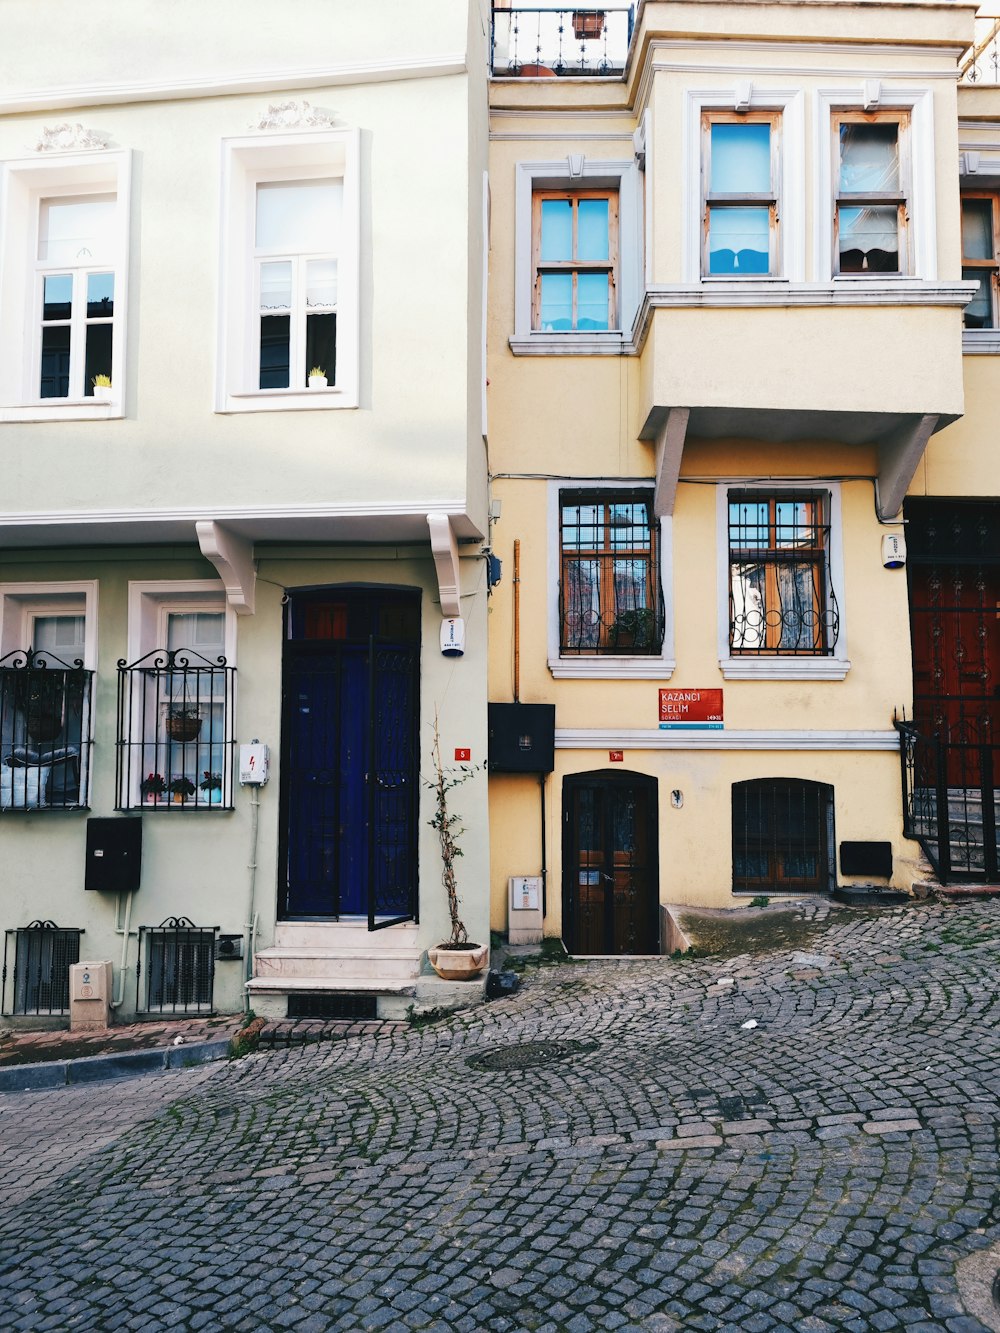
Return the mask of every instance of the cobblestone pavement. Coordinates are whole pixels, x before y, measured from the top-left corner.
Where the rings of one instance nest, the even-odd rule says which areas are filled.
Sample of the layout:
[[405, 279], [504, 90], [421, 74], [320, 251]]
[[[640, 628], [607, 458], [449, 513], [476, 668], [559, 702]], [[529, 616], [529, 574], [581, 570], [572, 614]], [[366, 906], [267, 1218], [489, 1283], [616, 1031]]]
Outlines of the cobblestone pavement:
[[[541, 1331], [726, 1330], [730, 1333], [905, 1330], [977, 1333], [1000, 1325], [986, 1309], [1000, 1234], [1000, 1034], [997, 983], [998, 902], [864, 911], [811, 906], [809, 944], [752, 957], [572, 963], [530, 971], [518, 995], [417, 1030], [386, 1025], [344, 1040], [260, 1053], [237, 1062], [86, 1087], [0, 1096], [0, 1329], [213, 1329]], [[978, 1318], [955, 1266], [972, 1255], [989, 1263]], [[530, 1067], [490, 1069], [468, 1063], [489, 1056], [508, 1064], [524, 1045]]]

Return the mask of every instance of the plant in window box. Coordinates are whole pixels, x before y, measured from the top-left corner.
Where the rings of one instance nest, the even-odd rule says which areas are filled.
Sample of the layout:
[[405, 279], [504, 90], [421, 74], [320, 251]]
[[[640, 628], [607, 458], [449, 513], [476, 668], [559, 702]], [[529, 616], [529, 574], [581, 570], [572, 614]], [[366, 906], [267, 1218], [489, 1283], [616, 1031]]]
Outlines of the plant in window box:
[[140, 790], [147, 804], [157, 804], [166, 790], [166, 783], [162, 775], [158, 773], [150, 773], [140, 783]]
[[184, 775], [175, 775], [171, 780], [167, 789], [171, 794], [175, 803], [183, 804], [188, 798], [194, 795], [196, 790], [194, 782]]
[[324, 368], [316, 366], [310, 369], [308, 377], [308, 388], [313, 389], [324, 388], [328, 386], [328, 380]]
[[197, 739], [201, 731], [202, 719], [200, 710], [196, 707], [181, 706], [170, 709], [166, 720], [167, 734], [171, 740], [181, 743], [188, 743]]
[[598, 38], [603, 34], [605, 15], [604, 11], [573, 11], [572, 18], [574, 36], [581, 41]]
[[98, 374], [92, 378], [94, 400], [99, 400], [110, 401], [112, 394], [112, 382], [110, 376], [103, 374]]
[[199, 785], [200, 790], [206, 793], [206, 799], [213, 804], [221, 803], [222, 797], [222, 774], [204, 770], [202, 779]]
[[653, 646], [655, 619], [652, 609], [643, 607], [618, 612], [613, 623], [611, 638], [613, 647], [623, 649], [647, 650]]
[[466, 767], [455, 773], [446, 772], [442, 762], [437, 714], [435, 714], [433, 750], [434, 779], [425, 782], [434, 794], [434, 816], [428, 823], [437, 832], [442, 863], [442, 881], [446, 891], [451, 925], [450, 938], [428, 951], [428, 960], [438, 975], [447, 980], [469, 980], [478, 975], [488, 964], [490, 946], [469, 942], [466, 928], [459, 915], [455, 860], [463, 853], [458, 841], [464, 831], [460, 815], [449, 810], [449, 793], [474, 775], [475, 769]]

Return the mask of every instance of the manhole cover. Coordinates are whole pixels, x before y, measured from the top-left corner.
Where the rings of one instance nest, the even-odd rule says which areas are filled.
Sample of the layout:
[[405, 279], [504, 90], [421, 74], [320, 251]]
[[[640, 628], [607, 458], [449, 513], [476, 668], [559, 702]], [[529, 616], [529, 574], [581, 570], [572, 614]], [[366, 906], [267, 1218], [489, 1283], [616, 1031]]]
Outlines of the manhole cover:
[[568, 1040], [551, 1040], [524, 1043], [500, 1048], [469, 1057], [466, 1062], [472, 1067], [486, 1070], [505, 1071], [534, 1068], [570, 1058], [575, 1055], [587, 1053], [597, 1049], [597, 1043], [592, 1041]]

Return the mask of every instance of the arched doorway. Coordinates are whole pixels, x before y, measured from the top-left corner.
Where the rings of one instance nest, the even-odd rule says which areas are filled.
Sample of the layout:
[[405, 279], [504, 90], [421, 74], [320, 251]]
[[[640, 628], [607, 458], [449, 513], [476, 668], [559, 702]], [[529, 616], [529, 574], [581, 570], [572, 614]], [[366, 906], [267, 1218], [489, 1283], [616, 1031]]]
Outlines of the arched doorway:
[[565, 777], [563, 791], [563, 936], [569, 952], [580, 955], [639, 955], [659, 953], [657, 826], [657, 780], [640, 774], [599, 771]]

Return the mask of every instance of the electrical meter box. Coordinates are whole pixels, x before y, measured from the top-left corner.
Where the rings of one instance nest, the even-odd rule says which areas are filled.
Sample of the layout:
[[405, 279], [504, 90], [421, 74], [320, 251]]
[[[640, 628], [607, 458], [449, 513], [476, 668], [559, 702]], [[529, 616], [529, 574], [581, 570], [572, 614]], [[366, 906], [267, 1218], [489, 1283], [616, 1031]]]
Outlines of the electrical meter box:
[[93, 816], [86, 821], [86, 844], [85, 889], [112, 892], [133, 892], [139, 888], [141, 872], [142, 820], [137, 817], [106, 818]]
[[493, 772], [551, 773], [554, 767], [554, 738], [555, 706], [548, 704], [488, 703], [488, 768]]
[[269, 753], [268, 746], [255, 741], [249, 744], [241, 744], [239, 748], [239, 780], [241, 785], [263, 785], [268, 781]]
[[70, 1018], [71, 1031], [105, 1029], [109, 1024], [112, 981], [112, 965], [110, 960], [80, 962], [69, 966]]
[[511, 944], [531, 944], [540, 943], [543, 937], [542, 881], [540, 876], [518, 876], [509, 878], [508, 925], [508, 939]]

